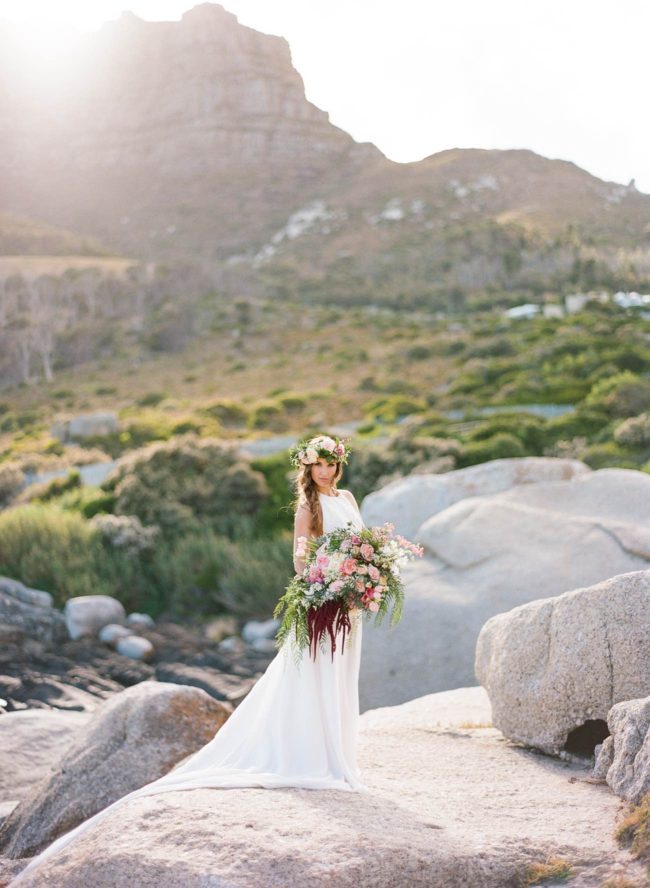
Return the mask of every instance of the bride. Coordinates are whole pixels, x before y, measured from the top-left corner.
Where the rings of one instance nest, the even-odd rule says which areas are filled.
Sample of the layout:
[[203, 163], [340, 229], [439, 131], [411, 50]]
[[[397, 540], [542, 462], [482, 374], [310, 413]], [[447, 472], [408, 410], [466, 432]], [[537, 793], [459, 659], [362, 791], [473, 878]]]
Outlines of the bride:
[[[315, 661], [306, 648], [297, 662], [288, 637], [264, 674], [210, 742], [164, 776], [124, 796], [63, 835], [33, 859], [8, 887], [19, 886], [26, 875], [118, 806], [133, 798], [169, 791], [198, 788], [289, 787], [368, 792], [360, 777], [356, 756], [359, 715], [358, 681], [362, 635], [362, 614], [357, 610], [350, 612], [352, 629], [343, 651], [338, 644], [333, 654], [318, 648]], [[349, 444], [328, 436], [317, 436], [291, 448], [291, 462], [297, 467], [293, 565], [298, 575], [305, 566], [302, 537], [316, 537], [350, 523], [358, 530], [365, 526], [352, 492], [336, 488], [349, 454]]]

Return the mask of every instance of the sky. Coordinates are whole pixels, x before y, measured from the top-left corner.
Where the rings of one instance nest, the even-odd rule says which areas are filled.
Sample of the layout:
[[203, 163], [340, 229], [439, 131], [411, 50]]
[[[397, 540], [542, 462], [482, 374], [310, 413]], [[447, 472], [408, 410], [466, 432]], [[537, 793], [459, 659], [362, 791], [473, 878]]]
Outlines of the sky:
[[[395, 162], [413, 161], [453, 147], [528, 148], [548, 157], [569, 160], [605, 180], [627, 184], [633, 177], [639, 190], [650, 193], [650, 116], [647, 112], [650, 77], [647, 48], [650, 31], [649, 0], [432, 0], [223, 0], [222, 4], [245, 25], [287, 38], [294, 65], [303, 77], [308, 100], [329, 113], [331, 122], [350, 133], [357, 141], [371, 141]], [[94, 30], [128, 9], [146, 20], [176, 20], [195, 3], [185, 0], [0, 0], [0, 18], [26, 24], [41, 52], [50, 56], [66, 50], [67, 29]]]

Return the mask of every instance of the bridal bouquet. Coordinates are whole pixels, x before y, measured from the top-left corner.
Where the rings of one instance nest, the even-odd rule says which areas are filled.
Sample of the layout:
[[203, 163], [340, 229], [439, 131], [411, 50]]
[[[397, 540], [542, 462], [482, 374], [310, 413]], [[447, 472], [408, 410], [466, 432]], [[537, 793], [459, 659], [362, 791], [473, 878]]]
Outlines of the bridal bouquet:
[[410, 559], [423, 554], [423, 548], [394, 533], [394, 524], [388, 522], [381, 526], [356, 530], [350, 521], [346, 526], [314, 539], [298, 538], [297, 556], [306, 557], [306, 565], [302, 573], [291, 580], [275, 609], [274, 617], [283, 617], [276, 638], [278, 648], [292, 635], [297, 659], [306, 646], [316, 660], [317, 646], [330, 637], [332, 660], [336, 646], [336, 638], [341, 632], [341, 648], [343, 652], [346, 632], [351, 630], [350, 611], [357, 608], [366, 615], [375, 614], [375, 624], [380, 623], [391, 607], [390, 626], [396, 625], [401, 618], [404, 598], [404, 589], [399, 570]]

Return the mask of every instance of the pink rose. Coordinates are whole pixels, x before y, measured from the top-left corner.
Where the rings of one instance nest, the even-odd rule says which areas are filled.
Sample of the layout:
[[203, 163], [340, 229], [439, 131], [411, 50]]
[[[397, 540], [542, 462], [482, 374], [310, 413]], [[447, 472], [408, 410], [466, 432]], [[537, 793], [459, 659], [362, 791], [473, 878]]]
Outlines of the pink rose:
[[356, 587], [357, 591], [361, 593], [364, 592], [365, 586], [364, 588], [364, 584], [362, 580], [357, 580], [356, 583]]
[[378, 603], [374, 601], [370, 601], [368, 605], [368, 609], [372, 612], [377, 612], [379, 609], [379, 605]]
[[368, 574], [373, 581], [379, 580], [380, 576], [380, 570], [373, 565], [368, 565]]
[[347, 575], [351, 575], [356, 571], [357, 567], [357, 563], [354, 558], [346, 558], [342, 563], [340, 567], [340, 573]]
[[368, 573], [368, 569], [366, 565], [359, 565], [357, 568], [357, 573], [362, 574], [366, 574]]
[[371, 560], [374, 554], [374, 548], [368, 543], [364, 543], [360, 548], [361, 554], [367, 561]]

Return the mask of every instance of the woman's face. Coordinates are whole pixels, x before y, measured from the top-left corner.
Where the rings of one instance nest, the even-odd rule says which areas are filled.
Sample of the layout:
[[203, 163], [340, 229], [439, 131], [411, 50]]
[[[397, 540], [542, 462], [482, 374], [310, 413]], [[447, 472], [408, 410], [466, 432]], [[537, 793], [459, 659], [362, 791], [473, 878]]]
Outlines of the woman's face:
[[318, 487], [328, 489], [331, 485], [332, 480], [336, 474], [337, 470], [337, 461], [328, 462], [324, 457], [319, 457], [317, 462], [311, 465], [311, 477]]

